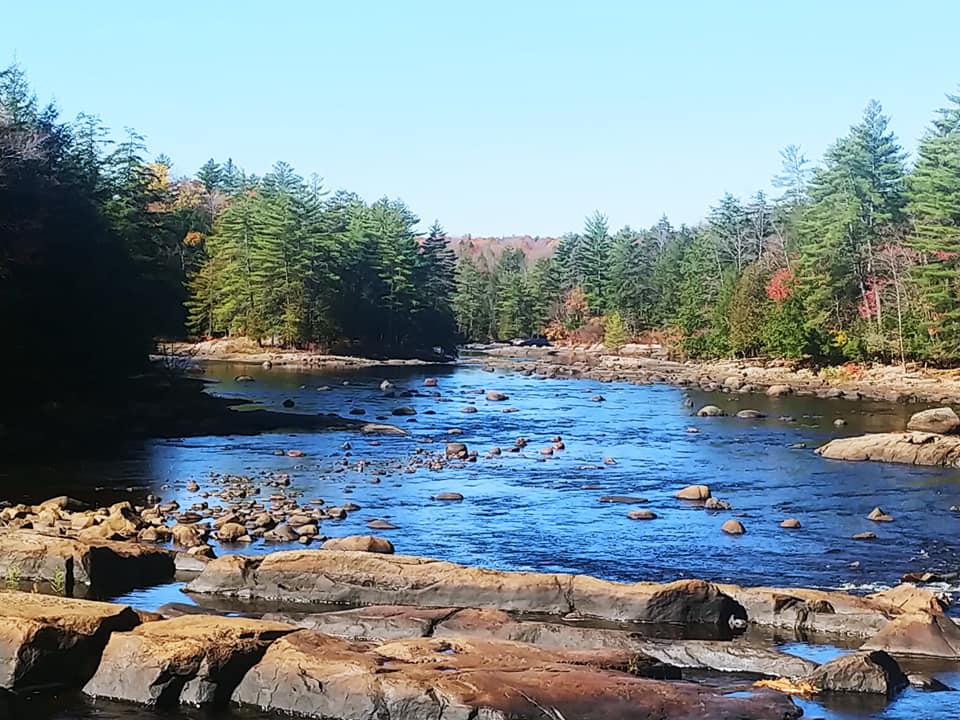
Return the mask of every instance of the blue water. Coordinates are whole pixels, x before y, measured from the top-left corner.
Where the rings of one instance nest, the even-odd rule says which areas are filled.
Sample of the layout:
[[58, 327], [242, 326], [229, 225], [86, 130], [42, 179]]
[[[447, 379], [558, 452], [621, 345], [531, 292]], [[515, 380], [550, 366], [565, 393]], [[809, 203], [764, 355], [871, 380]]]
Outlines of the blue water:
[[[960, 471], [825, 461], [811, 449], [835, 436], [900, 429], [916, 406], [686, 392], [670, 386], [539, 379], [504, 371], [489, 373], [475, 365], [450, 368], [390, 368], [329, 374], [211, 364], [206, 369], [213, 393], [247, 399], [278, 411], [286, 398], [295, 401], [293, 412], [347, 414], [350, 407], [363, 407], [370, 422], [381, 416], [409, 431], [408, 437], [370, 436], [342, 432], [158, 440], [112, 449], [99, 459], [0, 467], [0, 479], [14, 500], [32, 500], [64, 491], [99, 504], [120, 497], [140, 499], [150, 492], [187, 506], [202, 499], [184, 488], [188, 480], [197, 480], [202, 490], [217, 491], [211, 472], [268, 478], [271, 473], [288, 473], [303, 503], [321, 497], [329, 506], [352, 502], [362, 507], [343, 521], [323, 521], [320, 531], [329, 537], [368, 533], [368, 519], [389, 519], [398, 529], [384, 532], [401, 552], [499, 568], [584, 573], [621, 581], [665, 581], [685, 577], [750, 584], [811, 586], [862, 591], [893, 585], [906, 570], [960, 570], [960, 517], [948, 508], [960, 504]], [[808, 717], [946, 718], [960, 716], [959, 694], [931, 694], [910, 690], [884, 708], [808, 705]], [[441, 453], [453, 427], [463, 431], [454, 438], [481, 452], [479, 461], [458, 468], [406, 470], [415, 453]], [[689, 483], [704, 483], [734, 507], [731, 512], [712, 513], [673, 498], [674, 492]], [[769, 419], [694, 418], [683, 402], [689, 396], [696, 406], [713, 402], [733, 412], [749, 407], [768, 413]], [[122, 599], [145, 609], [186, 599], [176, 585], [135, 592]], [[629, 506], [597, 502], [600, 495], [641, 495], [659, 519], [641, 523], [625, 517]], [[384, 397], [378, 385], [386, 377], [400, 390], [438, 391], [442, 397]], [[490, 447], [509, 448], [520, 435], [531, 441], [523, 453], [484, 458]], [[726, 536], [719, 527], [732, 514], [748, 528], [744, 537]], [[218, 552], [267, 552], [285, 547], [256, 542], [249, 546], [217, 548]], [[896, 519], [879, 525], [864, 517], [877, 504]], [[559, 434], [567, 447], [546, 458], [538, 452]], [[443, 490], [463, 493], [464, 501], [450, 504], [430, 499]], [[506, 402], [486, 402], [480, 388], [508, 393]], [[798, 517], [804, 528], [788, 532], [777, 525], [785, 517]], [[389, 413], [401, 404], [418, 410], [412, 421]], [[875, 541], [853, 541], [850, 535], [869, 530], [879, 535]], [[276, 450], [302, 449], [304, 458], [277, 457]], [[944, 681], [960, 687], [957, 673], [947, 668]], [[239, 373], [255, 376], [254, 383], [233, 382]], [[438, 388], [422, 387], [426, 376], [438, 378]], [[460, 412], [468, 403], [478, 407], [474, 415]], [[832, 423], [840, 416], [849, 423], [839, 430]], [[264, 486], [263, 500], [276, 490]]]

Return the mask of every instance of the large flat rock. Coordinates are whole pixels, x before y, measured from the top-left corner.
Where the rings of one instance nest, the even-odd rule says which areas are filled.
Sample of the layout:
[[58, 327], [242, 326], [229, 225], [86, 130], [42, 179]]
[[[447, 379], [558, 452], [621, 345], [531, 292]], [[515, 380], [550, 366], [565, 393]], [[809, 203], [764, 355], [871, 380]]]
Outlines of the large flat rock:
[[960, 436], [911, 431], [901, 432], [868, 434], [863, 436], [835, 439], [815, 451], [822, 456], [829, 459], [853, 461], [873, 461], [930, 466], [960, 467]]
[[0, 688], [17, 688], [43, 684], [80, 686], [94, 673], [111, 633], [130, 630], [139, 624], [140, 620], [136, 612], [124, 605], [63, 598], [35, 593], [0, 591]]
[[224, 703], [247, 670], [260, 660], [269, 643], [296, 629], [286, 624], [251, 619], [201, 615], [185, 615], [177, 618], [146, 623], [129, 632], [115, 633], [105, 648], [99, 668], [83, 689], [87, 695], [162, 707], [171, 707], [180, 704], [204, 705]]
[[418, 720], [442, 717], [446, 720], [541, 720], [545, 717], [576, 718], [580, 720], [619, 720], [668, 717], [676, 720], [791, 719], [801, 714], [787, 696], [766, 692], [750, 697], [728, 697], [691, 683], [652, 680], [605, 668], [620, 661], [607, 652], [557, 653], [519, 643], [428, 638], [395, 642], [380, 646], [353, 643], [304, 629], [277, 640], [238, 686], [232, 698], [240, 704], [327, 720], [368, 720], [375, 717], [388, 717], [392, 720]]
[[24, 530], [2, 530], [0, 532], [0, 575], [26, 581], [49, 582], [55, 578], [61, 578], [68, 593], [72, 592], [76, 583], [87, 585], [102, 591], [120, 591], [139, 586], [172, 581], [175, 571], [174, 554], [166, 550], [133, 542], [103, 541], [85, 541]]
[[750, 622], [758, 625], [793, 629], [802, 631], [867, 638], [883, 628], [888, 622], [904, 613], [899, 598], [891, 599], [881, 594], [870, 597], [862, 597], [840, 592], [798, 588], [745, 587], [721, 584], [718, 588], [745, 608]]
[[728, 628], [732, 618], [746, 618], [743, 609], [713, 585], [700, 581], [683, 581], [662, 585], [650, 583], [625, 584], [566, 574], [498, 571], [409, 556], [308, 550], [279, 552], [264, 556], [226, 556], [212, 561], [187, 588], [188, 592], [297, 603], [337, 603], [349, 605], [411, 605], [423, 607], [481, 607], [508, 611], [565, 615], [572, 613], [609, 620], [672, 623], [707, 623]]

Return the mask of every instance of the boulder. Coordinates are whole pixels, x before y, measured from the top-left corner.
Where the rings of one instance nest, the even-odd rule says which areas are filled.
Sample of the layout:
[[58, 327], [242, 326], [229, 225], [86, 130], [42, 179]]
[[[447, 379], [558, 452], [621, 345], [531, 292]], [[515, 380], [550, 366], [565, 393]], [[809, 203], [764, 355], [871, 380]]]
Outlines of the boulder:
[[736, 415], [737, 418], [746, 419], [762, 419], [766, 417], [766, 415], [758, 410], [750, 409], [745, 409], [737, 412]]
[[392, 415], [397, 416], [412, 416], [417, 414], [417, 411], [413, 407], [407, 406], [400, 406], [392, 410]]
[[438, 383], [436, 378], [430, 377], [424, 378], [423, 385], [425, 387], [437, 387]]
[[877, 522], [893, 522], [893, 517], [886, 513], [880, 507], [876, 507], [868, 514], [867, 519]]
[[445, 448], [445, 457], [448, 459], [466, 459], [469, 453], [467, 445], [461, 442], [447, 442]]
[[952, 619], [941, 614], [933, 614], [925, 612], [914, 612], [899, 617], [880, 629], [878, 633], [861, 646], [861, 650], [881, 650], [898, 657], [905, 656], [918, 656], [944, 658], [960, 662], [960, 628]]
[[634, 509], [627, 512], [627, 517], [632, 520], [650, 520], [657, 519], [657, 514], [652, 511], [644, 509]]
[[292, 625], [244, 618], [189, 614], [171, 619], [146, 623], [129, 632], [114, 633], [108, 642], [98, 669], [83, 689], [87, 695], [144, 704], [164, 708], [184, 703], [193, 705], [224, 704], [247, 670], [258, 662], [271, 642], [295, 630]]
[[854, 461], [873, 461], [931, 466], [960, 467], [960, 436], [935, 434], [919, 432], [898, 432], [869, 434], [857, 437], [835, 439], [815, 451], [823, 457], [830, 459]]
[[675, 495], [676, 498], [685, 500], [696, 501], [704, 501], [711, 497], [711, 492], [709, 486], [703, 485], [690, 485], [678, 491]]
[[924, 612], [936, 615], [942, 614], [947, 610], [949, 603], [930, 589], [918, 587], [905, 581], [896, 586], [867, 596], [869, 600], [880, 603], [889, 603], [905, 613]]
[[740, 521], [731, 518], [727, 520], [722, 524], [721, 529], [724, 533], [732, 535], [743, 535], [746, 531], [744, 527]]
[[203, 545], [204, 541], [203, 535], [200, 530], [194, 525], [181, 524], [179, 523], [174, 525], [170, 528], [174, 545], [183, 548], [188, 548]]
[[790, 386], [782, 384], [775, 384], [768, 387], [765, 392], [767, 396], [774, 397], [778, 397], [792, 394], [794, 391]]
[[951, 407], [940, 407], [926, 410], [913, 414], [909, 420], [906, 427], [907, 431], [915, 431], [942, 434], [954, 434], [960, 430], [960, 419]]
[[872, 532], [861, 532], [853, 535], [851, 539], [860, 541], [873, 540], [877, 538], [876, 534]]
[[367, 522], [366, 525], [369, 529], [378, 530], [392, 530], [397, 529], [397, 526], [387, 520], [379, 519], [374, 519]]
[[895, 660], [888, 653], [881, 651], [855, 652], [838, 658], [821, 665], [805, 679], [820, 691], [871, 693], [891, 697], [909, 685], [907, 678]]
[[732, 509], [732, 505], [727, 501], [712, 496], [707, 498], [704, 504], [704, 508], [710, 510], [724, 511]]
[[455, 492], [442, 492], [435, 495], [432, 499], [439, 501], [454, 502], [458, 502], [463, 500], [465, 498], [462, 494]]
[[187, 587], [187, 592], [299, 603], [337, 603], [353, 605], [412, 605], [426, 607], [477, 607], [565, 616], [571, 612], [608, 620], [704, 624], [728, 627], [732, 618], [745, 619], [747, 615], [739, 605], [712, 584], [691, 579], [667, 584], [645, 583], [617, 583], [584, 576], [551, 573], [511, 572], [476, 568], [411, 556], [301, 550], [258, 556], [229, 555], [213, 560]]
[[787, 529], [800, 529], [802, 526], [799, 520], [795, 518], [787, 518], [780, 522], [780, 527]]
[[81, 687], [94, 672], [111, 633], [133, 629], [141, 622], [137, 614], [129, 606], [29, 593], [0, 591], [0, 688], [17, 688], [47, 684]]
[[393, 545], [388, 539], [367, 535], [365, 536], [351, 536], [336, 538], [330, 538], [323, 543], [320, 550], [362, 552], [388, 554], [393, 554], [395, 550]]
[[315, 718], [353, 720], [388, 717], [392, 720], [421, 720], [425, 718], [542, 720], [548, 707], [553, 716], [581, 720], [622, 720], [640, 717], [701, 718], [705, 720], [767, 718], [782, 720], [799, 717], [800, 712], [786, 696], [768, 691], [745, 697], [728, 697], [689, 683], [673, 683], [643, 678], [606, 668], [630, 668], [630, 662], [621, 654], [607, 651], [563, 652], [549, 651], [517, 642], [422, 638], [372, 646], [353, 643], [304, 629], [277, 640], [237, 687], [232, 699], [243, 705]]
[[0, 530], [0, 576], [16, 575], [20, 580], [43, 582], [56, 577], [63, 578], [65, 593], [71, 594], [76, 583], [90, 586], [99, 591], [121, 592], [134, 587], [158, 584], [172, 580], [174, 573], [174, 555], [170, 551], [140, 543], [97, 540], [86, 541], [47, 535], [25, 530]]
[[217, 531], [217, 537], [221, 542], [232, 543], [241, 542], [248, 534], [246, 527], [236, 522], [227, 522], [220, 527]]
[[508, 400], [509, 396], [502, 392], [492, 390], [487, 392], [485, 396], [487, 401], [496, 401], [496, 402]]
[[699, 417], [721, 417], [726, 415], [725, 411], [714, 405], [707, 405], [700, 408], [695, 414]]

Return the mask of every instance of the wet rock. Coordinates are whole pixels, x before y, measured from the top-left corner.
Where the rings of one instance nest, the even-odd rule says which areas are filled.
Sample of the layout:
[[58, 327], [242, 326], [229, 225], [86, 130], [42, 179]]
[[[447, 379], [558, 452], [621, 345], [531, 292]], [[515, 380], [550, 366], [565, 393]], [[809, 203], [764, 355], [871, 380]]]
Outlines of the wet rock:
[[285, 399], [282, 403], [283, 408], [291, 408], [295, 407], [295, 403], [296, 404], [294, 400], [287, 398], [289, 399]]
[[867, 519], [877, 522], [893, 522], [893, 517], [886, 513], [880, 507], [876, 507], [868, 514]]
[[510, 407], [506, 407], [501, 410], [502, 413], [514, 413], [519, 412], [519, 408], [512, 406], [508, 406]]
[[744, 527], [741, 522], [735, 519], [729, 519], [722, 524], [721, 529], [724, 533], [732, 535], [742, 535], [746, 532]]
[[246, 375], [239, 375], [234, 377], [234, 381], [238, 383], [255, 382], [255, 380], [252, 376]]
[[222, 542], [230, 543], [245, 542], [249, 542], [250, 538], [245, 526], [234, 522], [227, 522], [217, 530], [217, 538]]
[[397, 526], [383, 519], [375, 519], [367, 522], [366, 524], [368, 528], [375, 530], [390, 530], [397, 529]]
[[847, 421], [842, 418], [838, 418], [834, 420], [833, 425], [838, 428], [843, 427], [847, 425]]
[[465, 414], [472, 414], [478, 411], [476, 407], [477, 406], [469, 405], [461, 408], [461, 412]]
[[877, 538], [876, 534], [872, 532], [860, 532], [862, 533], [857, 533], [852, 536], [852, 539], [857, 540], [872, 540]]
[[297, 449], [291, 449], [286, 452], [286, 456], [293, 458], [299, 458], [307, 456], [304, 451]]
[[625, 668], [631, 663], [624, 654], [607, 651], [553, 651], [505, 641], [424, 638], [401, 640], [371, 648], [304, 629], [277, 640], [239, 685], [232, 699], [240, 704], [320, 718], [359, 720], [380, 716], [398, 720], [421, 720], [432, 717], [532, 720], [544, 718], [546, 707], [558, 717], [586, 720], [623, 720], [640, 717], [697, 717], [703, 720], [771, 718], [782, 720], [799, 717], [800, 712], [786, 696], [771, 692], [747, 698], [726, 697], [693, 684], [671, 683], [637, 677], [605, 668]]
[[942, 434], [954, 434], [960, 430], [960, 418], [950, 407], [941, 407], [923, 411], [913, 414], [909, 420], [906, 427], [907, 431], [915, 431]]
[[271, 530], [264, 533], [264, 540], [270, 542], [293, 542], [297, 541], [299, 537], [295, 530], [288, 523], [282, 523], [277, 525]]
[[719, 417], [727, 415], [722, 409], [714, 405], [706, 405], [699, 409], [696, 414], [699, 417]]
[[758, 410], [750, 409], [745, 409], [737, 412], [736, 417], [743, 419], [761, 419], [766, 417], [766, 415]]
[[599, 502], [607, 503], [630, 504], [644, 504], [649, 501], [645, 498], [632, 496], [612, 495], [606, 495], [599, 498]]
[[262, 368], [267, 370], [271, 369], [273, 364], [270, 360], [264, 360], [262, 364], [261, 365]]
[[204, 544], [204, 540], [203, 535], [195, 525], [186, 525], [178, 523], [171, 527], [171, 533], [174, 545], [183, 548], [189, 548]]
[[554, 453], [554, 449], [551, 445], [540, 449], [539, 454], [546, 456], [552, 456]]
[[821, 691], [869, 693], [886, 695], [890, 698], [909, 685], [907, 678], [896, 661], [884, 651], [854, 652], [821, 665], [805, 679]]
[[188, 586], [188, 592], [299, 602], [345, 603], [354, 605], [395, 604], [441, 607], [484, 607], [512, 611], [565, 615], [573, 612], [609, 620], [710, 624], [728, 628], [731, 618], [747, 618], [742, 608], [715, 585], [690, 579], [661, 585], [652, 583], [620, 584], [588, 577], [549, 573], [509, 572], [466, 567], [446, 562], [408, 556], [302, 550], [273, 553], [266, 556], [223, 556], [209, 563], [203, 573]]
[[48, 684], [80, 687], [95, 671], [110, 633], [130, 630], [140, 623], [138, 615], [128, 606], [28, 593], [0, 591], [0, 688], [12, 689]]
[[353, 415], [362, 415], [366, 414], [366, 410], [361, 407], [352, 407], [348, 412], [348, 414]]
[[603, 460], [603, 464], [607, 466], [613, 466], [617, 465], [617, 462], [615, 458], [611, 457], [605, 457]]
[[97, 671], [83, 689], [87, 695], [144, 704], [161, 708], [173, 707], [181, 703], [193, 705], [223, 705], [246, 672], [262, 658], [264, 652], [273, 641], [295, 630], [292, 626], [252, 619], [203, 615], [184, 615], [176, 618], [143, 624], [130, 632], [114, 633], [107, 644]]
[[468, 455], [468, 448], [466, 444], [461, 442], [447, 442], [445, 448], [445, 457], [448, 459], [466, 459]]
[[424, 378], [423, 385], [425, 387], [437, 387], [438, 383], [436, 378], [430, 377]]
[[930, 692], [941, 692], [952, 691], [953, 689], [934, 677], [930, 675], [916, 673], [912, 673], [907, 676], [910, 686], [922, 690]]
[[652, 511], [644, 509], [634, 509], [627, 512], [627, 517], [632, 520], [650, 520], [657, 519], [658, 516]]
[[416, 415], [417, 411], [412, 407], [406, 406], [402, 406], [393, 409], [391, 414], [395, 416], [409, 416]]
[[604, 402], [605, 398], [601, 395], [595, 395], [590, 398], [592, 402]]
[[505, 401], [509, 399], [508, 395], [504, 393], [499, 391], [492, 390], [486, 392], [485, 397], [487, 401], [492, 401], [496, 402]]
[[727, 501], [711, 496], [707, 498], [704, 504], [704, 509], [719, 511], [726, 511], [732, 509], [732, 505]]
[[952, 435], [941, 435], [917, 432], [871, 434], [858, 437], [835, 439], [815, 451], [825, 458], [841, 460], [858, 461], [871, 460], [875, 461], [933, 466], [960, 467], [960, 437]]
[[380, 390], [383, 392], [388, 392], [394, 389], [395, 385], [391, 382], [387, 380], [383, 380], [379, 385]]
[[186, 485], [186, 490], [189, 492], [197, 492], [199, 489], [199, 484], [194, 480], [189, 480]]
[[913, 612], [895, 619], [882, 628], [861, 647], [862, 650], [881, 650], [898, 657], [907, 656], [934, 657], [960, 661], [960, 628], [952, 619], [941, 614], [934, 614], [927, 612]]
[[697, 434], [700, 432], [699, 428], [693, 426], [689, 426], [685, 428], [685, 432], [689, 434]]
[[463, 500], [464, 498], [462, 494], [455, 492], [442, 492], [435, 495], [432, 499], [439, 501], [447, 501], [458, 502]]
[[790, 386], [781, 384], [776, 384], [769, 386], [765, 392], [768, 397], [778, 397], [791, 394], [795, 391]]
[[331, 538], [325, 541], [321, 547], [322, 550], [364, 552], [386, 554], [393, 554], [395, 550], [393, 544], [385, 538], [366, 535], [368, 536], [351, 536], [336, 538]]
[[800, 529], [802, 526], [799, 520], [795, 518], [787, 518], [780, 522], [780, 527], [787, 529]]
[[711, 497], [710, 486], [697, 484], [688, 486], [683, 488], [676, 493], [675, 497], [679, 499], [694, 501], [704, 501]]

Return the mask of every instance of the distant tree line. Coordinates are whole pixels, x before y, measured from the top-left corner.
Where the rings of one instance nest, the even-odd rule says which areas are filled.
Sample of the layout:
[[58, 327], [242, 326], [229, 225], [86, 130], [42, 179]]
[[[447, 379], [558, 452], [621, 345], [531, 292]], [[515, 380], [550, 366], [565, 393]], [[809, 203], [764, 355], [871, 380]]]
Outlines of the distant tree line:
[[469, 339], [482, 340], [540, 334], [561, 338], [600, 318], [617, 336], [613, 346], [647, 331], [660, 330], [677, 352], [693, 357], [749, 356], [810, 357], [820, 361], [917, 359], [948, 364], [960, 360], [960, 96], [949, 96], [920, 143], [915, 161], [910, 165], [879, 104], [871, 100], [860, 121], [828, 149], [821, 164], [815, 168], [795, 145], [782, 150], [782, 172], [772, 181], [780, 195], [773, 200], [760, 191], [745, 202], [726, 193], [698, 226], [674, 228], [665, 217], [649, 229], [611, 231], [599, 212], [587, 219], [583, 232], [564, 236], [553, 257], [529, 263], [517, 253], [506, 253], [494, 263], [464, 255], [458, 262], [454, 304], [459, 328]]

